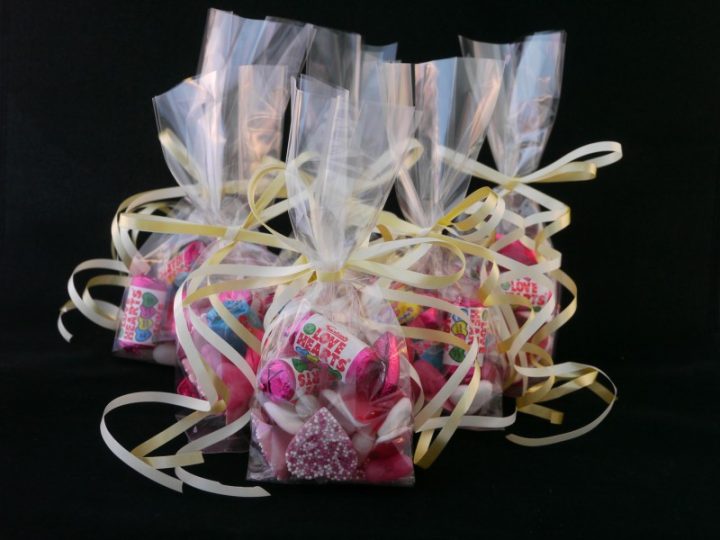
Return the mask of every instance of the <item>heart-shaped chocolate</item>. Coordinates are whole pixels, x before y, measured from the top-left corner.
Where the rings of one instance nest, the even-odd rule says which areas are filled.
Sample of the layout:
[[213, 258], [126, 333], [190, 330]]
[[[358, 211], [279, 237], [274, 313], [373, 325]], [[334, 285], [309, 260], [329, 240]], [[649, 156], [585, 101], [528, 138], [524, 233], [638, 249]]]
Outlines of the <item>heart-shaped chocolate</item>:
[[358, 465], [358, 457], [351, 440], [338, 422], [327, 408], [323, 407], [318, 410], [303, 426], [295, 435], [287, 448], [286, 459], [288, 470], [293, 477], [299, 479], [316, 480], [347, 481], [355, 478]]

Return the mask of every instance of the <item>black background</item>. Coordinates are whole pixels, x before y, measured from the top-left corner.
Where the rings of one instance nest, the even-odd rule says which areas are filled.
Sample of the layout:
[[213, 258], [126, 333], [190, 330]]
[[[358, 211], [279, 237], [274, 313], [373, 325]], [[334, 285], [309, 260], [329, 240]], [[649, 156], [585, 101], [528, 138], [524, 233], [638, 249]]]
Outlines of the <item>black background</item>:
[[[720, 328], [720, 208], [719, 171], [720, 81], [716, 16], [712, 3], [648, 2], [353, 2], [46, 2], [7, 0], [2, 4], [1, 209], [2, 346], [0, 354], [0, 537], [121, 536], [280, 536], [393, 537], [578, 536], [596, 533], [624, 535], [640, 532], [690, 536], [710, 535], [715, 526], [718, 437], [718, 335]], [[621, 141], [626, 156], [620, 163], [601, 170], [596, 182], [548, 187], [547, 191], [573, 207], [573, 225], [556, 237], [566, 270], [580, 286], [580, 311], [561, 334], [557, 359], [592, 362], [608, 371], [620, 386], [620, 400], [606, 422], [586, 437], [554, 447], [527, 450], [506, 442], [501, 433], [459, 433], [432, 469], [418, 472], [414, 489], [361, 487], [276, 487], [270, 500], [232, 500], [187, 490], [183, 497], [157, 486], [125, 467], [104, 447], [96, 427], [104, 404], [124, 392], [171, 389], [172, 370], [115, 359], [109, 353], [111, 335], [74, 316], [68, 319], [78, 341], [66, 345], [54, 329], [57, 308], [65, 301], [65, 283], [73, 267], [84, 259], [109, 256], [109, 221], [119, 201], [132, 193], [173, 184], [157, 142], [151, 99], [195, 71], [206, 11], [212, 5], [248, 17], [283, 16], [362, 33], [370, 43], [400, 42], [399, 58], [409, 62], [458, 55], [457, 33], [488, 41], [507, 41], [543, 29], [566, 29], [568, 37], [561, 105], [544, 163], [583, 144], [601, 140]], [[111, 427], [128, 448], [166, 425], [170, 411], [140, 407], [111, 417]], [[243, 479], [245, 460], [234, 455], [211, 459], [205, 471], [230, 481]], [[591, 419], [600, 404], [580, 395], [563, 405], [571, 428]], [[514, 429], [527, 433], [549, 433], [552, 428], [524, 418]]]

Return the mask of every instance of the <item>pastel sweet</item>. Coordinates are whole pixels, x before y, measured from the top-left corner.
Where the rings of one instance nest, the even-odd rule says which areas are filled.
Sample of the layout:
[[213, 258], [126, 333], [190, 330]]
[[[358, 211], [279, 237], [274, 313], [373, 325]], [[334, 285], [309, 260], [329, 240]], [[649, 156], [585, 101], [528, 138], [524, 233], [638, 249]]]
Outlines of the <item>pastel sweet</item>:
[[286, 455], [287, 468], [293, 478], [311, 480], [346, 481], [355, 478], [358, 465], [358, 455], [348, 435], [330, 412], [324, 406], [312, 416], [294, 436], [287, 448]]
[[[254, 392], [253, 386], [238, 367], [225, 357], [210, 344], [203, 344], [200, 348], [200, 354], [206, 364], [226, 386], [228, 393], [225, 415], [227, 423], [234, 421], [247, 411]], [[188, 382], [194, 386], [198, 394], [202, 394], [197, 387], [197, 379], [187, 359], [182, 357], [181, 364], [187, 375]]]
[[295, 434], [301, 430], [303, 426], [303, 421], [295, 411], [294, 408], [286, 406], [282, 406], [271, 401], [266, 401], [262, 406], [267, 414], [279, 428], [290, 434]]
[[159, 364], [171, 366], [175, 365], [177, 361], [177, 349], [175, 343], [171, 342], [158, 344], [153, 350], [152, 353], [153, 360]]
[[352, 434], [357, 430], [367, 425], [367, 422], [359, 421], [351, 411], [347, 404], [341, 395], [329, 389], [325, 389], [321, 391], [321, 396], [327, 405], [336, 415], [336, 419], [343, 427], [347, 433]]
[[375, 443], [375, 437], [364, 431], [358, 431], [352, 435], [352, 443], [358, 455], [359, 462], [362, 463], [371, 451]]
[[312, 416], [320, 407], [320, 402], [315, 396], [311, 395], [302, 395], [298, 397], [297, 402], [295, 406], [296, 412], [302, 419], [306, 419]]
[[[484, 380], [480, 380], [477, 392], [466, 414], [475, 414], [494, 397], [493, 385], [490, 381]], [[460, 385], [451, 395], [450, 400], [453, 406], [459, 401], [468, 387], [467, 385]]]
[[217, 372], [224, 358], [222, 354], [214, 347], [210, 343], [205, 343], [201, 345], [199, 350], [200, 354], [203, 359], [213, 371]]
[[411, 400], [406, 397], [399, 400], [387, 415], [386, 419], [377, 431], [377, 442], [380, 443], [396, 438], [411, 429], [412, 423], [411, 417], [412, 409]]
[[217, 371], [217, 374], [226, 386], [229, 394], [226, 404], [226, 410], [225, 414], [227, 423], [234, 421], [248, 411], [250, 402], [253, 396], [254, 390], [252, 385], [245, 376], [240, 369], [224, 357]]
[[263, 422], [259, 415], [252, 413], [252, 428], [255, 439], [266, 462], [270, 467], [275, 477], [279, 480], [286, 480], [289, 476], [285, 456], [286, 451], [289, 444], [292, 439], [291, 435], [282, 430]]
[[[226, 323], [217, 311], [213, 308], [208, 310], [206, 317], [208, 325], [215, 333], [221, 337], [236, 350], [240, 353], [244, 355], [247, 349], [246, 345], [242, 340]], [[250, 308], [248, 304], [245, 300], [224, 300], [223, 305], [231, 312], [232, 316], [247, 327], [253, 327], [258, 328], [263, 325], [257, 316]]]

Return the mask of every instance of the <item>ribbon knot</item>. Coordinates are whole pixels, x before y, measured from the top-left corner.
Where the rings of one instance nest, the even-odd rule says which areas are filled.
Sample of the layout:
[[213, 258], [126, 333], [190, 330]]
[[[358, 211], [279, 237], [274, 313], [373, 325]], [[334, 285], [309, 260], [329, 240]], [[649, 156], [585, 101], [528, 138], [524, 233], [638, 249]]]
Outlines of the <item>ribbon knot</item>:
[[343, 267], [338, 270], [334, 271], [330, 271], [316, 270], [315, 273], [318, 282], [332, 282], [341, 281], [343, 278], [345, 270]]
[[512, 192], [520, 183], [522, 183], [520, 178], [515, 178], [515, 177], [506, 183], [502, 184], [502, 185], [508, 192]]

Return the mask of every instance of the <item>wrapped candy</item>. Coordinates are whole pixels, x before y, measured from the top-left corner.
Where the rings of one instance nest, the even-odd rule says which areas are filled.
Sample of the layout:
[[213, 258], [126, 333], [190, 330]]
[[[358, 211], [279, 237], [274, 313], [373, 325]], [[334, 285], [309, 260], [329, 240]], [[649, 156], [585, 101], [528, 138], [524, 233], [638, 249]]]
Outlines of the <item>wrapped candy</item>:
[[[411, 170], [401, 170], [397, 184], [397, 195], [404, 216], [422, 230], [441, 230], [440, 220], [465, 197], [470, 179], [468, 175], [461, 172], [443, 153], [447, 149], [466, 157], [477, 157], [499, 91], [502, 69], [500, 61], [452, 58], [415, 65], [415, 104], [423, 113], [417, 136], [425, 151]], [[398, 303], [394, 305], [399, 318], [405, 326], [444, 331], [459, 337], [469, 345], [476, 339], [479, 343], [479, 359], [482, 364], [494, 362], [495, 356], [487, 352], [488, 328], [488, 314], [478, 299], [483, 261], [469, 256], [464, 277], [450, 289], [438, 291], [438, 296], [460, 307], [469, 318], [470, 324], [454, 315], [432, 307], [422, 309], [417, 305]], [[408, 345], [426, 397], [432, 399], [466, 356], [463, 349], [428, 340], [411, 339]], [[501, 414], [501, 380], [497, 378], [490, 380], [481, 377], [483, 400], [477, 400], [469, 410], [471, 414], [479, 412], [486, 416]], [[410, 268], [436, 275], [448, 274], [458, 270], [445, 250], [431, 248]], [[454, 394], [446, 404], [446, 409], [452, 409], [461, 393]], [[466, 374], [462, 388], [469, 382], [473, 374], [474, 368]], [[495, 371], [485, 367], [484, 375], [488, 376]]]
[[[199, 239], [189, 241], [181, 236], [153, 234], [142, 246], [130, 265], [130, 283], [124, 294], [120, 307], [121, 317], [117, 328], [113, 351], [120, 356], [153, 361], [161, 364], [174, 365], [176, 361], [174, 338], [174, 323], [172, 309], [172, 301], [178, 286], [193, 266], [206, 246], [206, 242]], [[180, 204], [173, 211], [174, 215], [184, 215], [188, 210], [186, 205]]]
[[[415, 118], [414, 108], [362, 100], [354, 105], [349, 92], [303, 76], [294, 92], [286, 175], [290, 214], [299, 248], [316, 269], [318, 279], [305, 286], [272, 320], [263, 341], [257, 393], [252, 406], [252, 439], [248, 479], [271, 481], [405, 483], [413, 483], [411, 406], [407, 353], [394, 313], [373, 280], [343, 268], [347, 259], [368, 237], [392, 185], [393, 178], [408, 145]], [[380, 67], [374, 71], [378, 87], [385, 87]]]
[[135, 347], [148, 347], [158, 342], [160, 332], [163, 323], [167, 298], [167, 290], [163, 283], [143, 275], [136, 275], [131, 280], [127, 292], [127, 298], [124, 305], [123, 315], [118, 332], [118, 341], [123, 348], [130, 350]]

